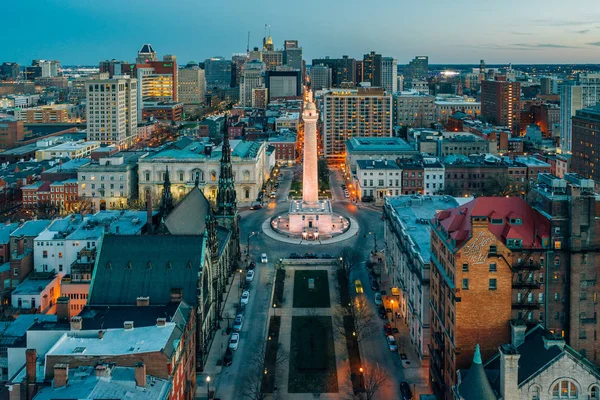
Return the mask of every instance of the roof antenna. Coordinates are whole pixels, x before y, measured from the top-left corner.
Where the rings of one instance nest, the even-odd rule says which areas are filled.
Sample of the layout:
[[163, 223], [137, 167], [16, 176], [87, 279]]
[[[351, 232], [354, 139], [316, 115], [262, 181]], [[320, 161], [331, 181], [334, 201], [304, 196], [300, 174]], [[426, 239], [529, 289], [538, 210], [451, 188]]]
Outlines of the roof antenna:
[[247, 54], [249, 54], [249, 50], [250, 36], [250, 31], [248, 31], [247, 38]]

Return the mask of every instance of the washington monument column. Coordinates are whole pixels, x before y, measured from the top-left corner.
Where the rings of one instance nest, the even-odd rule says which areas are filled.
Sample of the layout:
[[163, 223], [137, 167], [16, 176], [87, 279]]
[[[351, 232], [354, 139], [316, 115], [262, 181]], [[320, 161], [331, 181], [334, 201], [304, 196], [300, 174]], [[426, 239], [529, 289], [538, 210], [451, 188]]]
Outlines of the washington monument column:
[[303, 113], [304, 129], [304, 145], [303, 168], [303, 201], [307, 203], [314, 203], [318, 202], [318, 172], [317, 149], [317, 124], [318, 116], [315, 105], [312, 100], [312, 97], [309, 93], [306, 106]]

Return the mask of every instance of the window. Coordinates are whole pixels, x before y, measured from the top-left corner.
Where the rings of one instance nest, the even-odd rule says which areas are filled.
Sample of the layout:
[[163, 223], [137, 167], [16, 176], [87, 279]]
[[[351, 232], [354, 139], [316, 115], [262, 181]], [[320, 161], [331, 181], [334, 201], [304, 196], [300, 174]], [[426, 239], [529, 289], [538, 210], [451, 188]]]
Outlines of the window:
[[469, 265], [466, 263], [465, 262], [462, 266], [462, 271], [464, 272], [468, 272], [469, 270]]
[[496, 263], [490, 263], [489, 266], [489, 272], [496, 272], [497, 270], [497, 268]]
[[464, 290], [468, 290], [469, 288], [469, 280], [465, 278], [466, 279], [462, 279], [462, 289]]
[[43, 252], [43, 258], [48, 258], [48, 253], [45, 249]]
[[495, 224], [493, 225], [499, 224], [503, 224], [503, 219], [491, 219], [491, 224]]
[[497, 246], [495, 245], [490, 245], [489, 248], [489, 253], [492, 254], [496, 254], [497, 252]]
[[497, 279], [493, 278], [492, 278], [490, 279], [489, 280], [489, 290], [496, 290], [497, 288]]
[[555, 241], [554, 244], [554, 248], [557, 249], [561, 249], [561, 241]]
[[540, 388], [537, 386], [533, 386], [531, 390], [531, 400], [540, 400]]
[[19, 270], [18, 268], [14, 268], [13, 273], [14, 276], [19, 276]]
[[552, 394], [553, 398], [558, 399], [576, 399], [578, 395], [576, 386], [570, 381], [563, 380], [559, 382], [554, 386], [552, 390]]
[[600, 397], [600, 388], [597, 386], [593, 386], [590, 391], [590, 399], [599, 399]]

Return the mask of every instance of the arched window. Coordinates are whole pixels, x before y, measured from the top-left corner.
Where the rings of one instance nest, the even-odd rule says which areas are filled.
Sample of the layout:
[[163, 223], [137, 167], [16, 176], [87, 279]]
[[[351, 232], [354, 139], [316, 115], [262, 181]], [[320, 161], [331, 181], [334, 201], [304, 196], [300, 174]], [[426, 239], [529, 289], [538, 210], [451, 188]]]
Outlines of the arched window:
[[178, 171], [177, 174], [178, 178], [180, 182], [184, 182], [185, 180], [185, 175], [183, 171]]
[[210, 172], [211, 181], [215, 181], [217, 176], [216, 171], [214, 171], [214, 170]]
[[245, 199], [249, 199], [250, 197], [250, 190], [248, 188], [244, 188], [244, 197]]
[[530, 391], [531, 396], [530, 397], [531, 400], [540, 400], [540, 387], [538, 386], [533, 386]]
[[574, 383], [570, 381], [564, 380], [555, 384], [552, 390], [552, 395], [553, 399], [578, 399], [578, 392], [576, 387]]
[[593, 386], [590, 390], [590, 399], [600, 399], [600, 387], [596, 386]]
[[249, 181], [250, 179], [250, 172], [248, 170], [244, 170], [243, 173], [243, 180], [245, 181]]

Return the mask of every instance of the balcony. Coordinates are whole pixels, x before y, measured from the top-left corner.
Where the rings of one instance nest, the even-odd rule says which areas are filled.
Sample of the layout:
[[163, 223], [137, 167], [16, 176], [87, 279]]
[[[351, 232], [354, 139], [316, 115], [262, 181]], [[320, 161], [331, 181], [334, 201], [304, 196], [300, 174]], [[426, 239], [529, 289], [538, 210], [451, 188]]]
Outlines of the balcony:
[[433, 337], [438, 347], [442, 350], [444, 349], [445, 345], [444, 340], [441, 334], [442, 333], [437, 332], [433, 334]]
[[539, 309], [541, 306], [540, 302], [535, 301], [531, 302], [527, 301], [520, 301], [522, 302], [517, 301], [513, 301], [512, 308], [513, 309], [520, 310], [524, 309], [529, 310], [535, 310]]
[[539, 281], [535, 280], [523, 280], [519, 281], [516, 281], [512, 283], [512, 287], [516, 289], [538, 289], [541, 287], [541, 283]]
[[520, 262], [522, 263], [517, 263], [514, 267], [514, 269], [525, 270], [532, 271], [536, 271], [541, 269], [541, 264], [538, 262], [532, 262], [534, 263], [526, 262]]

